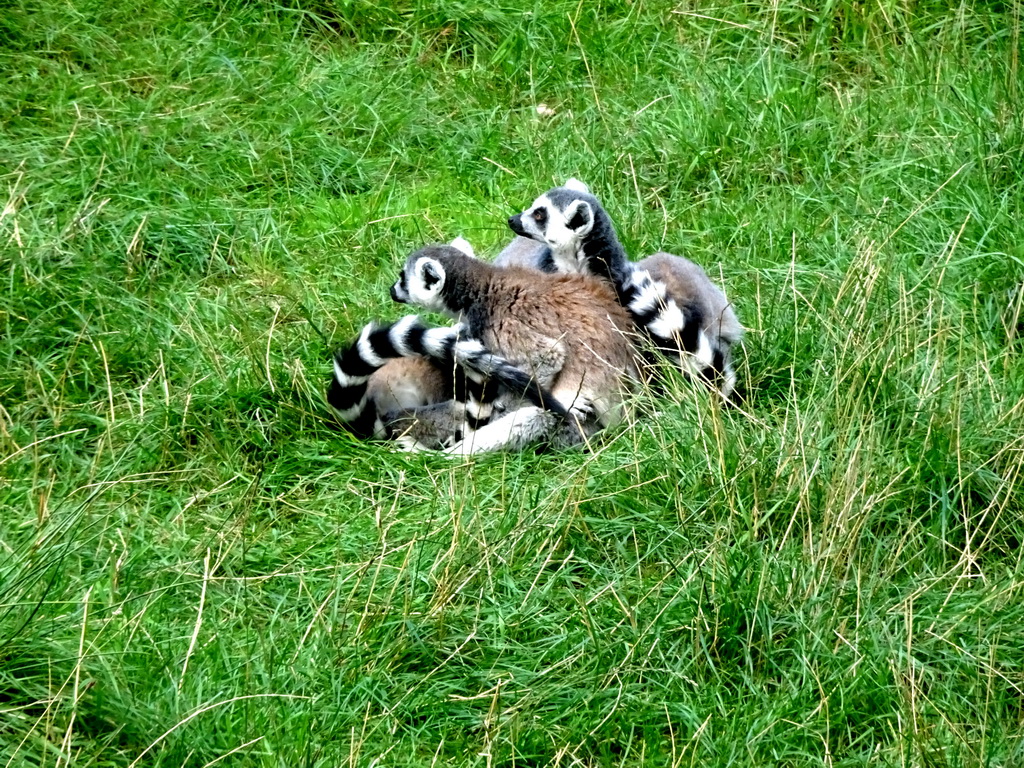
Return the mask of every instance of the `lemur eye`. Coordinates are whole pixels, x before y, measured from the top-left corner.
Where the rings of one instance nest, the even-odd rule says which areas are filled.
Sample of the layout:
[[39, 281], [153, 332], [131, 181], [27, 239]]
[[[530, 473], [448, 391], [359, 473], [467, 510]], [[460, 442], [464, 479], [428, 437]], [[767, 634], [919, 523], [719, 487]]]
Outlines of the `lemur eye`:
[[533, 219], [539, 224], [543, 224], [547, 220], [548, 216], [546, 209], [542, 207], [535, 210], [532, 214]]

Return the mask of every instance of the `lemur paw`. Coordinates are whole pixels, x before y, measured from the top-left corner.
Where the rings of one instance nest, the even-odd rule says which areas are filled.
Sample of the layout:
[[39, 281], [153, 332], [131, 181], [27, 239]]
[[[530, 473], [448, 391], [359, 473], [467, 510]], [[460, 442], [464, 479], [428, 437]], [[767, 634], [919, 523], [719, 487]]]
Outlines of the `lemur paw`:
[[475, 454], [471, 446], [464, 441], [459, 441], [453, 445], [448, 447], [440, 452], [444, 455], [453, 458], [467, 458]]
[[413, 438], [408, 436], [400, 436], [394, 439], [394, 442], [399, 451], [411, 453], [427, 452], [433, 450], [428, 446], [424, 445]]

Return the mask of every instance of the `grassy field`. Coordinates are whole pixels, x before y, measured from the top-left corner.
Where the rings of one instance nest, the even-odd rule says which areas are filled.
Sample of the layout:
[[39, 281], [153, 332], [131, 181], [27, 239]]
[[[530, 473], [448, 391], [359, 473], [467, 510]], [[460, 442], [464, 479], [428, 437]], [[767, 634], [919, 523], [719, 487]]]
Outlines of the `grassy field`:
[[[517, 4], [300, 0], [232, 2], [2, 0], [0, 21], [0, 766], [990, 766], [1024, 766], [1024, 81], [1020, 62], [1022, 2], [830, 1], [819, 4], [622, 0]], [[504, 219], [571, 174], [586, 180], [607, 205], [634, 257], [663, 248], [696, 259], [726, 288], [749, 332], [740, 355], [743, 407], [724, 411], [678, 380], [663, 399], [638, 398], [636, 419], [606, 435], [594, 451], [491, 455], [466, 464], [352, 440], [324, 414], [329, 352], [368, 321], [404, 315], [386, 296], [399, 264], [418, 245], [462, 235], [491, 255], [510, 238]]]

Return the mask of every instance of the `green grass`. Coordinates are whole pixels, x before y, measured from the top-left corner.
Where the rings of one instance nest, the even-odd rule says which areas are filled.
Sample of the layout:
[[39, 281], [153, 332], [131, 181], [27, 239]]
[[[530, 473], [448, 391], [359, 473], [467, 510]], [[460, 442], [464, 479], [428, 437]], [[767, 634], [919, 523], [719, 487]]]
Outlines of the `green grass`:
[[[1024, 143], [1020, 2], [738, 3], [487, 4], [329, 0], [211, 3], [8, 0], [0, 17], [0, 766], [432, 766], [1012, 766], [1024, 764]], [[695, 258], [724, 284], [749, 332], [741, 356], [743, 408], [722, 411], [679, 381], [664, 400], [639, 399], [637, 419], [603, 437], [595, 452], [493, 455], [466, 465], [355, 441], [331, 425], [323, 400], [330, 344], [346, 342], [366, 320], [399, 317], [385, 290], [408, 251], [463, 233], [485, 254], [507, 242], [506, 217], [570, 174], [586, 180], [611, 210], [627, 248], [638, 257], [662, 248]]]

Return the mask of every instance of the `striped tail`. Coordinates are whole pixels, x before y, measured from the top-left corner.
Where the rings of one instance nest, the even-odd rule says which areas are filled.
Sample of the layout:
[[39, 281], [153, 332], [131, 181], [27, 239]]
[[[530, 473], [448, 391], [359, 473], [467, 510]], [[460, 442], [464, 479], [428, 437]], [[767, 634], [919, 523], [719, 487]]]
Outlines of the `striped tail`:
[[492, 398], [495, 388], [484, 385], [489, 380], [540, 407], [565, 418], [569, 415], [563, 405], [527, 373], [501, 357], [492, 353], [479, 341], [465, 338], [465, 330], [461, 325], [443, 328], [428, 328], [421, 323], [417, 315], [410, 315], [390, 325], [379, 327], [372, 324], [365, 326], [354, 344], [334, 353], [334, 375], [327, 393], [328, 402], [339, 420], [358, 436], [370, 436], [376, 432], [378, 424], [376, 410], [367, 399], [367, 382], [371, 375], [390, 359], [414, 356], [424, 356], [465, 369], [468, 381], [469, 398], [480, 401], [471, 409], [474, 422], [483, 422], [490, 414], [490, 403], [486, 398]]
[[680, 356], [679, 362], [684, 371], [718, 386], [726, 398], [733, 387], [730, 381], [728, 347], [717, 349], [703, 328], [705, 320], [704, 313], [696, 303], [688, 303], [680, 307], [674, 299], [667, 297], [664, 283], [654, 280], [646, 270], [635, 270], [623, 291], [624, 304], [636, 325], [648, 335], [659, 350], [669, 356]]

